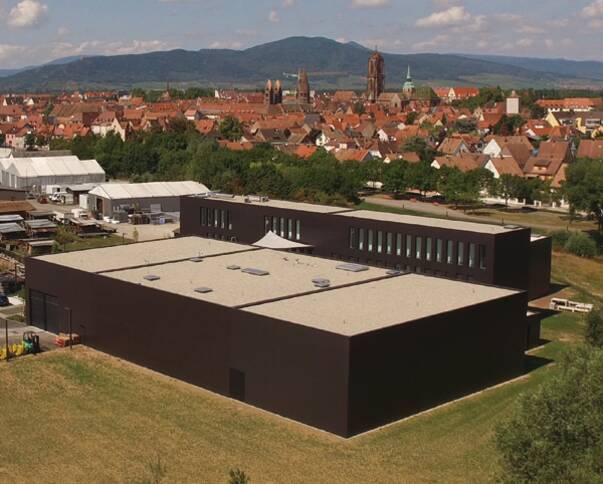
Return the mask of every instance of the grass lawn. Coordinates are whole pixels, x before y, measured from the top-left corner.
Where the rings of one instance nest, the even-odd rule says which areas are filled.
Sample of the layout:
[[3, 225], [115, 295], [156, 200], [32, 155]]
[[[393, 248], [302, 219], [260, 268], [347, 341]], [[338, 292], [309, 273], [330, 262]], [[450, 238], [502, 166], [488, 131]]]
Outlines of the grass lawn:
[[[87, 349], [79, 348], [72, 351], [61, 350], [0, 365], [0, 424], [6, 436], [0, 440], [0, 482], [134, 482], [149, 476], [148, 463], [160, 456], [167, 469], [166, 482], [227, 482], [228, 471], [235, 466], [245, 470], [255, 482], [326, 482], [330, 483], [371, 482], [484, 482], [492, 479], [497, 470], [497, 454], [492, 441], [494, 426], [507, 414], [520, 393], [532, 388], [555, 371], [555, 365], [541, 367], [526, 378], [450, 405], [432, 412], [347, 441], [268, 414]], [[556, 360], [564, 347], [580, 341], [583, 328], [580, 315], [562, 314], [545, 321], [543, 338], [553, 341], [537, 352], [538, 356]]]
[[121, 236], [115, 235], [109, 235], [102, 237], [80, 238], [74, 241], [61, 246], [62, 251], [67, 252], [108, 247], [131, 243], [132, 241]]

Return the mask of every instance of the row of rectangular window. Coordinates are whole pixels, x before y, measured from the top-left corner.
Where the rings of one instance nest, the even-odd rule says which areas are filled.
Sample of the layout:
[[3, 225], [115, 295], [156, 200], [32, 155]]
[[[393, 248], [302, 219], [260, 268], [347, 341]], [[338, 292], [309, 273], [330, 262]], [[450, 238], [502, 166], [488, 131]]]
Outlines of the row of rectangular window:
[[[433, 260], [439, 263], [455, 264], [459, 266], [468, 265], [471, 269], [478, 265], [481, 270], [486, 270], [486, 246], [473, 243], [458, 242], [437, 238], [434, 245], [434, 239], [430, 237], [414, 236], [414, 254], [413, 250], [413, 236], [379, 231], [350, 228], [349, 235], [349, 247], [356, 250], [381, 253], [403, 257], [410, 259], [425, 260], [429, 262]], [[435, 244], [435, 254], [432, 252]], [[456, 244], [456, 255], [454, 250]]]
[[200, 220], [202, 226], [212, 227], [226, 230], [232, 230], [232, 224], [230, 212], [229, 210], [220, 209], [216, 209], [201, 207]]
[[290, 219], [282, 217], [271, 216], [265, 216], [265, 234], [271, 231], [274, 233], [290, 240], [301, 240], [301, 220]]

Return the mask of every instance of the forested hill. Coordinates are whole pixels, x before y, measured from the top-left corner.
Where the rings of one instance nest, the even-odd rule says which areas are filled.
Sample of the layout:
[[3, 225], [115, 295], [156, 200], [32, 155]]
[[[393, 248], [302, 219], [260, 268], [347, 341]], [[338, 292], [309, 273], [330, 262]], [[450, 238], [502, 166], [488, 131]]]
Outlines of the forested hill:
[[[312, 87], [324, 89], [364, 88], [369, 50], [356, 43], [341, 43], [322, 37], [292, 37], [243, 50], [207, 49], [196, 51], [177, 50], [134, 55], [100, 56], [82, 58], [66, 63], [45, 65], [0, 78], [0, 91], [61, 91], [67, 89], [98, 88], [130, 88], [134, 86], [158, 86], [170, 82], [174, 84], [192, 84], [221, 87], [260, 87], [267, 78], [284, 80], [285, 88], [295, 86], [295, 75], [301, 66], [309, 71]], [[457, 84], [547, 87], [603, 85], [603, 75], [597, 80], [579, 73], [572, 73], [570, 69], [563, 73], [539, 70], [530, 65], [522, 66], [505, 64], [504, 60], [474, 58], [460, 55], [418, 54], [401, 55], [385, 53], [388, 89], [400, 88], [409, 65], [414, 78], [419, 82]]]

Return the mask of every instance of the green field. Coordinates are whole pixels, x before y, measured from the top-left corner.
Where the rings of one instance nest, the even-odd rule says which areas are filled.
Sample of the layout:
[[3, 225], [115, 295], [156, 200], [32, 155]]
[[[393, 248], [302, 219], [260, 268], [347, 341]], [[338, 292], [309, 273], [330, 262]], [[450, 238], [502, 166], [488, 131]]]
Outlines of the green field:
[[[0, 442], [0, 482], [136, 482], [149, 476], [148, 463], [160, 456], [167, 469], [166, 482], [227, 482], [228, 471], [235, 466], [244, 469], [257, 482], [330, 482], [484, 482], [493, 479], [498, 469], [497, 454], [492, 441], [494, 426], [508, 414], [518, 394], [532, 388], [555, 371], [555, 365], [541, 366], [525, 378], [374, 432], [346, 441], [223, 398], [88, 349], [79, 348], [72, 351], [61, 350], [0, 365], [0, 424], [6, 435]], [[559, 315], [545, 321], [543, 337], [551, 342], [535, 354], [554, 361], [564, 348], [580, 341], [583, 326], [579, 315]]]

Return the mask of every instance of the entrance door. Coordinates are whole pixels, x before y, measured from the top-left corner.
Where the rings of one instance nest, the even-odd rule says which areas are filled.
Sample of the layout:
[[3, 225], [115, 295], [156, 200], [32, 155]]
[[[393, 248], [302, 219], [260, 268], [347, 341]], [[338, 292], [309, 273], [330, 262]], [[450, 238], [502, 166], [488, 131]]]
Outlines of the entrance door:
[[229, 393], [231, 398], [241, 401], [245, 402], [245, 373], [241, 371], [231, 368], [229, 378]]

